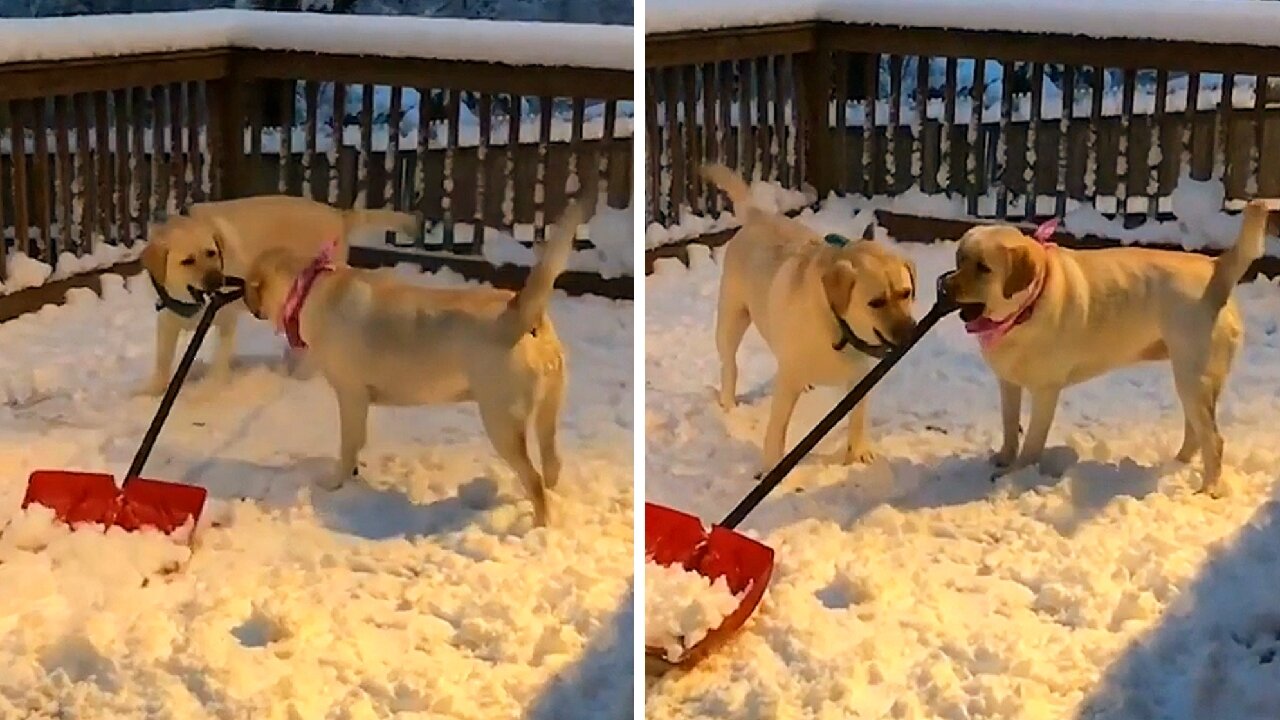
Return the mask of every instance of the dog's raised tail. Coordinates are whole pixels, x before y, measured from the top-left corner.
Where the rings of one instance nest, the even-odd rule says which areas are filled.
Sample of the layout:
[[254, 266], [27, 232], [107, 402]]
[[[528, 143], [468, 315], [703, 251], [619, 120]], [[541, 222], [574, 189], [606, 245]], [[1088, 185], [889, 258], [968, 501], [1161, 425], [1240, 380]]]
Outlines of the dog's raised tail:
[[715, 185], [728, 196], [733, 205], [733, 211], [739, 220], [745, 220], [748, 214], [757, 209], [751, 194], [750, 187], [740, 175], [726, 166], [716, 163], [703, 165], [700, 170], [703, 177]]
[[414, 213], [403, 212], [385, 209], [357, 209], [344, 210], [344, 219], [348, 236], [355, 230], [370, 228], [387, 230], [403, 234], [416, 240], [422, 234], [424, 226], [421, 217]]
[[513, 344], [537, 327], [548, 306], [555, 282], [565, 269], [572, 251], [577, 230], [586, 217], [584, 209], [579, 201], [572, 201], [565, 210], [547, 238], [542, 255], [531, 271], [523, 287], [511, 300], [501, 320]]
[[1280, 199], [1256, 199], [1249, 202], [1242, 213], [1242, 225], [1234, 245], [1215, 260], [1213, 272], [1206, 293], [1206, 299], [1215, 307], [1223, 306], [1252, 263], [1265, 253], [1265, 239], [1269, 213], [1280, 209]]

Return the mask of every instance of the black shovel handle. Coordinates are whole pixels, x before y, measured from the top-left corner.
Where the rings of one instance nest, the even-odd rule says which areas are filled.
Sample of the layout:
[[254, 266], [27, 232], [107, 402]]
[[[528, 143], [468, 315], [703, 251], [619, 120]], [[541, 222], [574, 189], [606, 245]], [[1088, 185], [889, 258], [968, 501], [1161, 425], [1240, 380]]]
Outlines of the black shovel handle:
[[122, 485], [139, 476], [152, 450], [175, 401], [179, 391], [217, 314], [221, 308], [238, 300], [244, 296], [243, 281], [237, 278], [226, 278], [231, 289], [210, 293], [210, 299], [189, 343], [164, 394], [154, 417], [150, 424], [125, 476]]
[[944, 293], [943, 284], [948, 275], [943, 275], [938, 280], [938, 299], [925, 316], [919, 321], [911, 338], [904, 344], [889, 351], [773, 468], [768, 471], [751, 491], [718, 525], [732, 530], [742, 522], [808, 453], [854, 408], [903, 356], [944, 317], [958, 310], [959, 306]]

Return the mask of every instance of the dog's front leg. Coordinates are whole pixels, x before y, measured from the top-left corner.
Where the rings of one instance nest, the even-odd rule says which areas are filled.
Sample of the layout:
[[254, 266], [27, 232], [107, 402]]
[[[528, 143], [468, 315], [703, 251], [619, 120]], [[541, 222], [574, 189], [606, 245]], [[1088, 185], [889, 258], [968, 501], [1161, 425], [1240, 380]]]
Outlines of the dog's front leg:
[[218, 341], [209, 375], [209, 381], [215, 385], [225, 385], [229, 380], [232, 359], [234, 355], [238, 322], [238, 314], [230, 308], [222, 310], [217, 320], [218, 326]]
[[1000, 450], [990, 458], [995, 466], [1001, 468], [1008, 467], [1015, 459], [1019, 448], [1020, 430], [1020, 421], [1022, 390], [1020, 386], [1000, 379], [999, 384], [1003, 431], [1003, 443]]
[[846, 450], [844, 464], [860, 463], [865, 464], [873, 462], [875, 458], [875, 453], [870, 447], [865, 435], [866, 420], [869, 401], [869, 397], [865, 397], [853, 408], [849, 421]]
[[181, 325], [178, 316], [166, 310], [162, 310], [157, 313], [155, 343], [155, 359], [152, 377], [139, 388], [142, 393], [150, 395], [158, 395], [164, 392], [169, 382], [177, 343], [181, 329]]
[[774, 466], [782, 457], [784, 452], [788, 425], [798, 399], [804, 387], [802, 383], [796, 383], [779, 375], [775, 380], [775, 384], [763, 448], [763, 465], [765, 470]]
[[338, 488], [348, 479], [357, 474], [358, 456], [366, 443], [367, 435], [367, 418], [370, 403], [367, 392], [361, 389], [350, 389], [337, 391], [340, 420], [340, 451], [337, 469], [333, 477], [321, 484], [327, 489], [334, 490]]
[[1014, 472], [1040, 462], [1055, 412], [1061, 388], [1052, 388], [1031, 390], [1031, 415], [1029, 427], [1020, 453], [1015, 461], [1005, 472]]

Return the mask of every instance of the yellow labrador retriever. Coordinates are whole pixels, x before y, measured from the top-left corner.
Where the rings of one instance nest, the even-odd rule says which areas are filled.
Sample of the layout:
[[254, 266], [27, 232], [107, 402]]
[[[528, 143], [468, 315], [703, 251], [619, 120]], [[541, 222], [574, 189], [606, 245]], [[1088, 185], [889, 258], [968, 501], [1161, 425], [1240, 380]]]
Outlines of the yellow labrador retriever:
[[[520, 292], [488, 288], [434, 288], [405, 283], [383, 271], [355, 269], [277, 249], [264, 254], [247, 277], [245, 302], [250, 312], [281, 327], [294, 345], [308, 346], [312, 361], [330, 384], [338, 399], [341, 434], [338, 472], [323, 485], [333, 490], [356, 473], [358, 456], [366, 441], [368, 411], [371, 405], [425, 405], [475, 401], [491, 444], [524, 483], [533, 505], [536, 524], [547, 524], [548, 512], [545, 488], [555, 486], [561, 467], [556, 438], [558, 417], [565, 389], [566, 355], [546, 311], [555, 281], [565, 267], [584, 213], [575, 202], [564, 214]], [[531, 421], [540, 451], [541, 474], [530, 461], [527, 431]]]
[[[762, 458], [765, 468], [777, 464], [785, 450], [787, 426], [801, 392], [814, 385], [851, 386], [864, 375], [871, 359], [910, 339], [916, 325], [912, 315], [916, 280], [915, 265], [871, 241], [851, 242], [837, 236], [824, 237], [795, 219], [761, 210], [752, 201], [746, 182], [721, 164], [703, 167], [703, 175], [727, 194], [743, 227], [725, 246], [716, 325], [716, 340], [721, 366], [720, 403], [726, 410], [736, 406], [737, 352], [746, 331], [753, 323], [775, 356], [777, 368]], [[865, 437], [866, 399], [852, 410], [844, 462], [869, 462], [875, 457]]]
[[[223, 285], [224, 276], [243, 277], [258, 256], [274, 248], [286, 248], [310, 257], [335, 237], [339, 244], [339, 259], [345, 259], [349, 234], [360, 229], [386, 229], [414, 236], [420, 232], [420, 219], [413, 214], [382, 210], [341, 210], [313, 200], [287, 196], [262, 196], [194, 205], [187, 216], [175, 216], [151, 227], [148, 242], [139, 258], [158, 295], [155, 363], [152, 375], [142, 388], [145, 393], [160, 394], [168, 383], [179, 332], [193, 330], [202, 311], [203, 295]], [[220, 337], [210, 375], [215, 383], [227, 380], [234, 349], [236, 326], [244, 305], [237, 303], [222, 310], [215, 321]]]
[[[1176, 459], [1186, 463], [1201, 451], [1204, 465], [1202, 490], [1219, 494], [1223, 443], [1216, 421], [1216, 405], [1243, 336], [1242, 319], [1231, 292], [1251, 263], [1263, 254], [1268, 210], [1276, 207], [1275, 201], [1253, 201], [1244, 210], [1242, 227], [1234, 246], [1216, 259], [1185, 252], [1127, 248], [1076, 251], [1040, 242], [1009, 226], [976, 227], [965, 233], [956, 250], [956, 271], [945, 283], [945, 288], [960, 305], [967, 329], [978, 337], [982, 355], [999, 379], [1004, 439], [992, 462], [1008, 473], [1040, 462], [1061, 390], [1112, 370], [1144, 361], [1169, 360], [1184, 413], [1184, 439]], [[1021, 396], [1024, 389], [1031, 395], [1031, 421], [1019, 453]]]

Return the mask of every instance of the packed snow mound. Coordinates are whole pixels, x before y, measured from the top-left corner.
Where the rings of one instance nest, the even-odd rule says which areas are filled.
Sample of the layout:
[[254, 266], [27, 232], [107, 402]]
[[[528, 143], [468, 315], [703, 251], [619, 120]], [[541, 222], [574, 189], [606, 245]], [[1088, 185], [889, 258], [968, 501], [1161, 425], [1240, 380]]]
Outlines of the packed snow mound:
[[645, 564], [645, 635], [647, 647], [663, 648], [667, 661], [676, 662], [691, 648], [700, 642], [741, 604], [741, 594], [734, 595], [723, 576], [714, 580], [678, 565], [661, 565], [650, 561]]
[[[648, 687], [647, 712], [651, 718], [890, 718], [918, 720], [1056, 718], [1195, 720], [1201, 718], [1274, 719], [1280, 706], [1280, 604], [1272, 579], [1280, 575], [1280, 454], [1273, 437], [1280, 404], [1280, 285], [1259, 280], [1237, 289], [1247, 335], [1218, 409], [1230, 496], [1218, 501], [1199, 493], [1200, 468], [1172, 460], [1182, 434], [1182, 417], [1167, 363], [1151, 363], [1110, 374], [1064, 391], [1048, 443], [1057, 476], [1027, 470], [993, 483], [987, 457], [1000, 441], [997, 383], [958, 320], [944, 319], [871, 394], [868, 432], [879, 458], [866, 466], [840, 464], [841, 425], [742, 524], [777, 552], [768, 596], [733, 641], [688, 672], [667, 673]], [[727, 414], [714, 401], [719, 371], [713, 332], [720, 253], [699, 248], [687, 269], [676, 260], [660, 261], [646, 282], [646, 500], [716, 519], [750, 490], [766, 422], [774, 360], [754, 330], [739, 353], [741, 405]], [[953, 266], [955, 245], [896, 246], [918, 264], [921, 315], [933, 301], [934, 278]], [[789, 434], [796, 439], [834, 405], [842, 391], [819, 388], [801, 397]], [[834, 232], [853, 221], [847, 209], [805, 220]]]
[[628, 26], [594, 25], [407, 16], [337, 15], [322, 13], [287, 13], [232, 9], [215, 9], [177, 12], [9, 19], [0, 24], [0, 63], [59, 60], [206, 49], [237, 48], [505, 63], [520, 66], [565, 66], [628, 70], [632, 68], [633, 29]]
[[646, 4], [645, 34], [813, 21], [817, 20], [877, 25], [1076, 35], [1097, 38], [1126, 38], [1240, 44], [1275, 47], [1278, 41], [1273, 29], [1280, 20], [1280, 9], [1251, 0], [1129, 0], [1121, 4], [1094, 0], [1042, 0], [1033, 4], [1012, 0], [917, 0], [907, 3], [891, 0], [793, 0], [783, 3], [766, 0], [652, 0]]
[[[363, 718], [448, 719], [624, 717], [631, 709], [633, 671], [633, 569], [632, 304], [555, 295], [549, 309], [573, 363], [561, 426], [564, 473], [551, 498], [554, 526], [537, 529], [523, 488], [492, 450], [473, 405], [374, 409], [360, 477], [334, 493], [316, 489], [316, 480], [332, 470], [339, 432], [332, 391], [323, 380], [286, 376], [281, 342], [265, 324], [243, 319], [234, 375], [225, 387], [209, 387], [199, 361], [172, 411], [145, 472], [147, 477], [205, 486], [211, 495], [190, 545], [156, 533], [65, 527], [39, 506], [18, 510], [29, 474], [38, 467], [118, 473], [126, 467], [155, 409], [155, 399], [133, 393], [150, 371], [155, 319], [152, 290], [143, 276], [109, 278], [101, 300], [89, 292], [0, 325], [0, 636], [0, 718], [155, 718], [158, 707], [180, 718]], [[452, 272], [427, 276], [398, 269], [407, 281], [464, 285]]]

